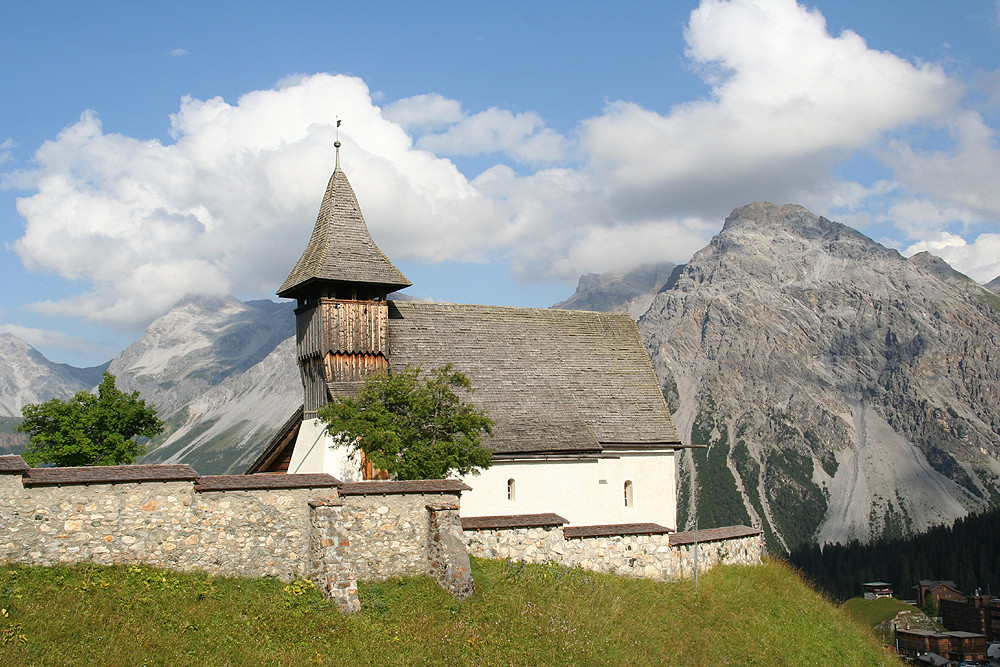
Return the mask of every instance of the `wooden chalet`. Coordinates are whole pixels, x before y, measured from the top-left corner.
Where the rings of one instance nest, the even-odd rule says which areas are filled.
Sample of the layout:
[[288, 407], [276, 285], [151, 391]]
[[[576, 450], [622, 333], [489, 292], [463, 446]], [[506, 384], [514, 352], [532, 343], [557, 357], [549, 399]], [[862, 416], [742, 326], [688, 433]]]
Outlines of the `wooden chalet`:
[[1000, 641], [1000, 598], [982, 595], [974, 595], [959, 599], [942, 599], [939, 606], [939, 612], [944, 626], [950, 630], [963, 631], [982, 634], [986, 636], [987, 641], [993, 642]]
[[940, 607], [941, 601], [945, 599], [958, 600], [964, 599], [964, 594], [958, 589], [954, 581], [948, 580], [920, 580], [917, 585], [913, 587], [916, 593], [916, 603], [918, 607], [922, 607], [927, 596], [930, 595], [935, 599], [935, 603]]
[[960, 631], [944, 632], [937, 632], [896, 629], [896, 641], [897, 651], [900, 655], [910, 658], [915, 658], [928, 654], [936, 654], [954, 662], [969, 661], [984, 661], [986, 657], [986, 637], [981, 634]]
[[886, 582], [870, 582], [862, 584], [864, 600], [872, 600], [885, 597], [891, 598], [893, 595], [892, 585]]

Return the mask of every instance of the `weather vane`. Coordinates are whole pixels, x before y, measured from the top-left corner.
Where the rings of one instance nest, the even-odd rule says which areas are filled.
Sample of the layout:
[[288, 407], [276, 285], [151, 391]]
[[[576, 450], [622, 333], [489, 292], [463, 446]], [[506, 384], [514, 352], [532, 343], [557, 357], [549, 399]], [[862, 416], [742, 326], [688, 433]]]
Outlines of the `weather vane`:
[[339, 130], [341, 123], [341, 119], [337, 118], [336, 123], [336, 139], [334, 144], [336, 151], [336, 162], [335, 169], [340, 170], [340, 159], [339, 150], [341, 143], [339, 140]]

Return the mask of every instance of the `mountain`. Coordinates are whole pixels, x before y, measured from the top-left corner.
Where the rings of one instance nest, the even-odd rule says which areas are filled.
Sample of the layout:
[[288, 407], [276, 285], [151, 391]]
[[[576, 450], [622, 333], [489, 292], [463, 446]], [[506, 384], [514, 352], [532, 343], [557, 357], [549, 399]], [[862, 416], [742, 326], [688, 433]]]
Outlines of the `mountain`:
[[203, 475], [239, 471], [247, 449], [262, 445], [301, 402], [301, 389], [294, 360], [294, 302], [276, 303], [268, 300], [242, 302], [232, 297], [190, 297], [153, 322], [142, 337], [111, 361], [110, 368], [123, 391], [138, 390], [147, 403], [155, 406], [168, 428], [151, 445], [143, 463], [189, 462]]
[[27, 439], [8, 430], [17, 420], [3, 417], [19, 417], [23, 404], [70, 396], [77, 391], [91, 389], [99, 382], [104, 369], [116, 375], [118, 387], [124, 391], [138, 390], [147, 403], [155, 407], [168, 426], [164, 435], [154, 441], [142, 462], [155, 463], [182, 459], [203, 473], [241, 472], [244, 459], [256, 455], [254, 448], [271, 437], [276, 424], [282, 424], [301, 401], [301, 387], [294, 361], [294, 303], [263, 301], [242, 302], [232, 297], [189, 297], [152, 323], [141, 338], [104, 366], [86, 369], [53, 363], [12, 334], [0, 335], [0, 449], [18, 452]]
[[187, 463], [203, 474], [238, 474], [245, 470], [279, 428], [302, 404], [302, 387], [295, 361], [295, 338], [289, 337], [281, 342], [262, 360], [244, 372], [232, 374], [217, 385], [209, 389], [170, 417], [173, 428], [165, 441], [144, 457], [143, 463]]
[[69, 398], [78, 391], [91, 389], [98, 384], [107, 365], [89, 368], [78, 368], [68, 365], [51, 362], [35, 349], [13, 334], [0, 332], [0, 417], [20, 417], [22, 407], [26, 404], [41, 402], [53, 398]]
[[622, 272], [599, 274], [591, 273], [581, 276], [576, 291], [569, 299], [555, 304], [553, 308], [576, 310], [590, 310], [604, 312], [627, 312], [637, 319], [649, 308], [654, 296], [667, 281], [676, 265], [669, 262], [654, 264], [646, 264], [627, 272]]
[[[696, 512], [701, 527], [745, 523], [760, 525], [776, 553], [811, 541], [844, 542], [910, 534], [966, 515], [970, 510], [1000, 506], [1000, 353], [1000, 298], [927, 252], [906, 259], [850, 228], [797, 207], [757, 203], [733, 211], [719, 234], [686, 265], [651, 264], [630, 272], [582, 276], [576, 293], [558, 307], [632, 313], [637, 319], [683, 440], [706, 447], [682, 455], [679, 523], [691, 527]], [[187, 462], [203, 473], [241, 472], [301, 403], [301, 385], [294, 359], [294, 303], [243, 302], [227, 297], [187, 299], [151, 325], [144, 336], [110, 363], [122, 389], [137, 389], [169, 425], [166, 433], [154, 442], [143, 462]], [[19, 414], [21, 405], [94, 387], [103, 368], [79, 369], [52, 363], [14, 336], [0, 333], [0, 417]]]
[[998, 276], [984, 285], [984, 287], [996, 293], [1000, 294], [1000, 276]]
[[242, 302], [232, 297], [188, 297], [152, 323], [143, 336], [112, 360], [109, 370], [116, 376], [119, 388], [125, 391], [139, 390], [142, 397], [157, 408], [162, 416], [171, 415], [229, 377], [246, 371], [266, 358], [280, 342], [294, 334], [294, 303], [276, 303], [268, 300]]
[[809, 541], [832, 542], [905, 534], [952, 521], [974, 509], [1000, 504], [1000, 387], [1000, 316], [995, 295], [928, 254], [906, 259], [851, 228], [814, 215], [802, 207], [755, 203], [733, 211], [720, 233], [666, 284], [638, 322], [684, 439], [707, 448], [682, 458], [682, 492], [685, 498], [678, 524], [693, 517], [692, 482], [697, 485], [697, 515], [702, 526], [749, 522], [764, 528], [771, 547], [782, 551]]

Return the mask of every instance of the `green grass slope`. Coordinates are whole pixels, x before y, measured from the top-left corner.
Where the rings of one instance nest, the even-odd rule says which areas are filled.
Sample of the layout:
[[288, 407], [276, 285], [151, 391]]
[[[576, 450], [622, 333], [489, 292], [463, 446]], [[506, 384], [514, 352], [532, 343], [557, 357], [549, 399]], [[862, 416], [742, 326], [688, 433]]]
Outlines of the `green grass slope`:
[[361, 587], [363, 612], [345, 617], [307, 584], [213, 577], [197, 573], [176, 573], [138, 566], [54, 568], [0, 567], [0, 664], [9, 665], [248, 665], [635, 665], [899, 665], [878, 646], [871, 633], [831, 605], [782, 564], [770, 563], [757, 567], [719, 567], [701, 577], [697, 592], [692, 581], [668, 583], [628, 579], [554, 567], [513, 565], [499, 560], [473, 562], [478, 594], [463, 602], [455, 601], [428, 578], [397, 579]]
[[913, 606], [895, 598], [881, 598], [873, 600], [866, 600], [862, 597], [855, 597], [844, 602], [841, 608], [859, 622], [872, 628], [895, 617], [900, 611], [915, 611]]

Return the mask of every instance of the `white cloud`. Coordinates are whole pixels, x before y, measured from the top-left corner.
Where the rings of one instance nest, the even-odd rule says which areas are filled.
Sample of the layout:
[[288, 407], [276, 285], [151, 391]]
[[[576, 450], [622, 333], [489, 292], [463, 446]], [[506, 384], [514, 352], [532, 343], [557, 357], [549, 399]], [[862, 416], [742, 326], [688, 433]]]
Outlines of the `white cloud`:
[[12, 158], [12, 149], [14, 146], [13, 140], [8, 138], [0, 143], [0, 165]]
[[545, 125], [543, 119], [534, 112], [515, 113], [494, 107], [473, 115], [467, 115], [462, 111], [460, 103], [437, 94], [428, 94], [402, 99], [386, 107], [383, 115], [410, 131], [420, 134], [416, 146], [441, 155], [474, 155], [503, 153], [520, 162], [535, 164], [556, 162], [564, 158], [568, 144], [566, 139]]
[[923, 251], [927, 251], [944, 259], [954, 267], [959, 267], [962, 272], [980, 283], [988, 282], [1000, 275], [1000, 234], [996, 233], [981, 234], [971, 244], [959, 236], [942, 231], [933, 238], [915, 243], [905, 249], [902, 254], [909, 256]]
[[383, 116], [387, 119], [398, 124], [409, 132], [425, 132], [443, 129], [464, 119], [465, 115], [462, 111], [460, 102], [446, 98], [438, 94], [423, 94], [402, 99], [386, 106], [383, 110]]
[[345, 165], [378, 242], [392, 258], [478, 259], [503, 221], [495, 204], [482, 197], [450, 162], [414, 148], [400, 127], [383, 119], [362, 80], [321, 74], [283, 82], [283, 87], [247, 93], [233, 106], [218, 98], [203, 100], [185, 98], [171, 120], [172, 145], [105, 133], [96, 114], [89, 112], [35, 152], [36, 169], [16, 175], [16, 184], [38, 190], [17, 205], [28, 226], [14, 247], [28, 268], [83, 281], [91, 287], [86, 293], [34, 306], [36, 310], [74, 314], [106, 324], [131, 327], [148, 321], [188, 293], [234, 293], [255, 296], [272, 294], [302, 250], [310, 232], [327, 178], [333, 169], [334, 114], [350, 119], [341, 129]]
[[892, 54], [869, 49], [860, 37], [850, 31], [831, 37], [820, 14], [786, 0], [764, 2], [704, 0], [692, 14], [686, 33], [689, 58], [711, 87], [711, 98], [679, 105], [663, 115], [624, 101], [612, 104], [603, 116], [585, 122], [582, 139], [596, 169], [618, 188], [634, 194], [642, 204], [639, 214], [671, 206], [717, 215], [755, 199], [785, 200], [789, 194], [829, 188], [832, 166], [858, 148], [872, 147], [882, 134], [921, 120], [938, 118], [953, 105], [960, 91], [937, 66], [912, 64]]
[[169, 52], [169, 55], [173, 57], [183, 57], [191, 54], [187, 49], [181, 48], [175, 48]]
[[1000, 220], [1000, 190], [997, 186], [997, 179], [1000, 174], [1000, 151], [996, 132], [986, 125], [979, 113], [966, 111], [957, 115], [946, 124], [952, 142], [950, 146], [937, 149], [922, 149], [902, 140], [892, 141], [883, 157], [895, 170], [899, 181], [911, 197], [920, 201], [914, 208], [934, 209], [934, 214], [926, 217], [920, 216], [908, 221], [905, 213], [893, 213], [901, 225], [906, 225], [912, 235], [919, 236], [921, 228], [935, 232], [953, 221], [968, 225], [988, 220]]
[[[995, 224], [1000, 214], [995, 178], [1000, 171], [995, 134], [978, 113], [959, 111], [963, 89], [936, 65], [913, 62], [870, 48], [852, 31], [830, 36], [820, 13], [787, 0], [703, 0], [686, 29], [688, 59], [710, 88], [708, 97], [656, 112], [627, 101], [611, 102], [601, 116], [583, 121], [576, 136], [565, 138], [547, 127], [539, 114], [493, 108], [469, 115], [459, 102], [431, 92], [379, 106], [362, 80], [345, 76], [293, 74], [269, 89], [249, 92], [236, 101], [185, 98], [170, 119], [171, 145], [106, 133], [91, 111], [36, 151], [37, 169], [19, 174], [11, 181], [37, 193], [18, 202], [28, 227], [15, 247], [27, 267], [83, 281], [85, 293], [34, 306], [44, 312], [72, 312], [103, 323], [131, 326], [147, 322], [189, 292], [270, 296], [305, 246], [332, 163], [336, 118], [342, 118], [343, 161], [377, 243], [393, 260], [480, 260], [502, 256], [522, 280], [576, 279], [582, 272], [620, 270], [640, 261], [686, 261], [718, 228], [731, 209], [756, 200], [801, 203], [824, 215], [839, 211], [858, 224], [894, 216], [909, 242], [931, 242], [956, 225]], [[943, 256], [971, 276], [989, 271], [990, 233]], [[861, 152], [881, 169], [871, 182], [833, 176], [836, 165]], [[470, 182], [451, 162], [436, 155], [489, 155], [497, 163]], [[951, 146], [926, 141], [926, 128], [948, 130]], [[546, 167], [518, 176], [505, 160]]]
[[74, 351], [92, 351], [92, 345], [84, 339], [64, 333], [26, 327], [14, 324], [0, 324], [0, 332], [5, 332], [16, 336], [33, 347], [57, 347]]

